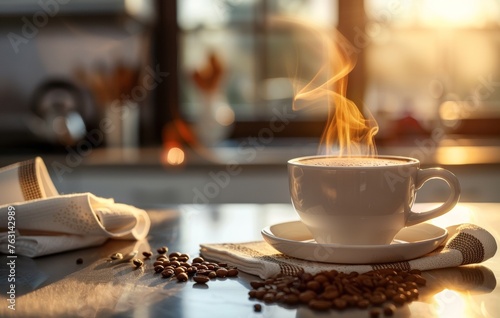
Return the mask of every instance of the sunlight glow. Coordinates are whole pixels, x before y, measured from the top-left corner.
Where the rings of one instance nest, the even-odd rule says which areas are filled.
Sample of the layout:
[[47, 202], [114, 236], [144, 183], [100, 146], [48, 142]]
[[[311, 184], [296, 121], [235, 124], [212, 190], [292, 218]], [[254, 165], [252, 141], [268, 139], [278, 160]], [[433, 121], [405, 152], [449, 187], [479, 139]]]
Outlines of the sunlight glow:
[[436, 26], [480, 26], [483, 22], [483, 10], [476, 0], [443, 0], [437, 1], [427, 0], [422, 3], [421, 12], [425, 12], [425, 15], [422, 15], [423, 22], [426, 24]]
[[466, 307], [466, 302], [463, 298], [462, 295], [455, 291], [447, 289], [445, 289], [438, 293], [433, 297], [435, 301], [435, 310], [439, 317], [448, 318], [464, 318], [468, 316], [465, 311]]
[[451, 224], [455, 224], [474, 223], [475, 220], [473, 219], [474, 213], [468, 206], [458, 205], [453, 208], [453, 210], [443, 215], [436, 218], [430, 220], [429, 223], [444, 228], [451, 225]]

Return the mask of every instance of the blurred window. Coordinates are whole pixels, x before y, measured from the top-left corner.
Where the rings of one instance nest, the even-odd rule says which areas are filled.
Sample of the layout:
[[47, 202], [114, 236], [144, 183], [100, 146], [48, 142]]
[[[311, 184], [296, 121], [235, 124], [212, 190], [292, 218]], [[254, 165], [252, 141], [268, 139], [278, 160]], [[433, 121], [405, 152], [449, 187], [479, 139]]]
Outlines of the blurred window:
[[[415, 118], [426, 128], [442, 126], [452, 132], [468, 134], [490, 133], [496, 131], [500, 117], [500, 2], [495, 0], [442, 0], [438, 1], [424, 0], [401, 0], [397, 1], [365, 0], [367, 23], [364, 30], [363, 39], [369, 43], [366, 50], [367, 72], [367, 87], [365, 93], [365, 101], [379, 122], [388, 122], [407, 116]], [[496, 125], [486, 124], [486, 121], [495, 121]], [[388, 125], [381, 125], [383, 134]]]
[[[286, 18], [299, 18], [314, 24], [321, 32], [332, 35], [339, 24], [339, 17], [343, 17], [343, 30], [347, 32], [363, 64], [355, 68], [348, 86], [357, 86], [363, 96], [360, 107], [369, 110], [380, 125], [379, 139], [394, 132], [394, 123], [406, 118], [415, 123], [423, 131], [428, 132], [437, 127], [444, 127], [450, 133], [487, 134], [500, 132], [498, 121], [500, 117], [500, 2], [493, 0], [364, 0], [364, 10], [357, 11], [348, 0], [183, 0], [177, 2], [177, 16], [179, 30], [180, 92], [180, 106], [182, 115], [191, 121], [203, 120], [209, 103], [225, 105], [219, 114], [224, 122], [247, 123], [241, 136], [245, 136], [262, 127], [253, 123], [267, 124], [275, 111], [287, 106], [291, 113], [293, 93], [292, 80], [305, 80], [305, 78], [293, 78], [293, 67], [301, 68], [301, 74], [312, 74], [323, 61], [318, 56], [314, 45], [302, 46], [303, 41], [310, 41], [298, 32], [301, 26], [287, 24]], [[321, 133], [326, 115], [327, 107], [314, 107], [308, 110], [296, 112], [293, 121], [305, 123], [315, 123], [315, 133]], [[312, 126], [297, 126], [293, 136], [307, 135]], [[300, 60], [291, 52], [300, 48]], [[361, 17], [351, 21], [352, 15]]]
[[[337, 1], [328, 0], [183, 0], [178, 2], [178, 22], [180, 30], [180, 43], [179, 47], [181, 108], [184, 116], [194, 121], [204, 115], [203, 109], [210, 98], [218, 98], [230, 105], [236, 121], [266, 121], [273, 115], [273, 108], [281, 108], [285, 105], [291, 109], [293, 93], [290, 73], [296, 65], [289, 58], [296, 45], [293, 33], [293, 23], [287, 26], [286, 17], [292, 17], [314, 22], [318, 27], [328, 32], [336, 27], [338, 14]], [[296, 121], [306, 118], [325, 118], [326, 108], [297, 113]], [[221, 70], [219, 75], [213, 68]], [[206, 97], [211, 94], [217, 97]]]

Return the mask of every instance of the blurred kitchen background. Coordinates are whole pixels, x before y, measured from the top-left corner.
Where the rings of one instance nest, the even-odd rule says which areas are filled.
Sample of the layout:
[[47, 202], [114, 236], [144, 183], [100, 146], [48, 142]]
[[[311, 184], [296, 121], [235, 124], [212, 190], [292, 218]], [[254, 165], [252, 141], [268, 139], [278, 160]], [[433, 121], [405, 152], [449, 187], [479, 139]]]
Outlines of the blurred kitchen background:
[[[181, 203], [289, 203], [286, 161], [297, 156], [316, 154], [327, 115], [327, 108], [319, 106], [299, 111], [292, 111], [293, 89], [290, 74], [290, 56], [301, 53], [293, 66], [312, 73], [318, 65], [317, 46], [311, 43], [298, 24], [289, 22], [291, 17], [311, 24], [320, 32], [334, 37], [337, 28], [351, 43], [358, 62], [350, 75], [347, 94], [365, 114], [371, 113], [380, 126], [376, 139], [378, 153], [417, 157], [426, 166], [446, 167], [458, 176], [462, 185], [462, 201], [500, 202], [500, 0], [390, 0], [170, 0], [166, 1], [98, 0], [2, 0], [0, 7], [0, 165], [5, 165], [36, 156], [43, 157], [60, 193], [87, 191], [122, 202], [147, 207]], [[418, 195], [417, 202], [441, 201], [446, 195], [446, 187], [438, 181], [430, 181]]]

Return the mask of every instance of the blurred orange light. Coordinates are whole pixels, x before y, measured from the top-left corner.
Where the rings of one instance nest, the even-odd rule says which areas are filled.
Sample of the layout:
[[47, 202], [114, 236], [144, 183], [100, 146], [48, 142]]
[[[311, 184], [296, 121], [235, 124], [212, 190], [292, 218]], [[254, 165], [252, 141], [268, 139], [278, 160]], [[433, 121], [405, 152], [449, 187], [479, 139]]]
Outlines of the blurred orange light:
[[455, 121], [460, 119], [460, 113], [461, 111], [459, 103], [455, 101], [444, 101], [440, 106], [439, 110], [439, 114], [442, 119], [446, 121]]
[[170, 165], [180, 165], [184, 163], [185, 159], [185, 154], [183, 150], [177, 147], [173, 147], [169, 149], [168, 149], [165, 156], [164, 157], [164, 162]]

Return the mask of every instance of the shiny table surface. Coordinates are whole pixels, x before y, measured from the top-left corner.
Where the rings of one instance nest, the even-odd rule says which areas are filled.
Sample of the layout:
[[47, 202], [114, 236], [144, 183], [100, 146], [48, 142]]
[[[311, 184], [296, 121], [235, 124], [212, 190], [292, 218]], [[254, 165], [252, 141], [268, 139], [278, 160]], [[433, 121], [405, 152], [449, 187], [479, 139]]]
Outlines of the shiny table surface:
[[[253, 305], [258, 301], [249, 299], [250, 282], [259, 278], [242, 272], [237, 278], [216, 279], [205, 286], [194, 285], [192, 281], [182, 283], [162, 278], [152, 270], [152, 261], [147, 261], [144, 267], [137, 270], [129, 263], [110, 266], [104, 260], [113, 253], [121, 252], [153, 250], [165, 244], [172, 251], [188, 253], [193, 257], [199, 255], [199, 243], [240, 242], [261, 239], [260, 230], [267, 225], [298, 219], [291, 206], [286, 204], [260, 205], [242, 204], [238, 205], [199, 206], [178, 206], [167, 209], [149, 211], [153, 224], [149, 239], [138, 242], [110, 240], [101, 246], [33, 259], [18, 256], [15, 267], [15, 311], [8, 309], [8, 292], [11, 284], [6, 280], [9, 272], [6, 255], [2, 255], [0, 286], [1, 290], [0, 317], [253, 317], [369, 317], [368, 310], [352, 309], [341, 311], [331, 310], [326, 313], [316, 313], [304, 306], [289, 307], [278, 304], [262, 304], [262, 313], [254, 312]], [[500, 310], [500, 290], [495, 279], [500, 276], [500, 256], [498, 252], [494, 257], [479, 265], [429, 271], [423, 273], [428, 281], [427, 287], [421, 287], [421, 296], [418, 300], [397, 309], [394, 317], [498, 317]], [[473, 223], [483, 227], [492, 233], [496, 239], [500, 238], [500, 203], [461, 203], [446, 215], [436, 219], [432, 223], [443, 227], [459, 223]], [[83, 264], [75, 263], [78, 258], [83, 258]], [[424, 209], [425, 205], [417, 205], [417, 209]]]

